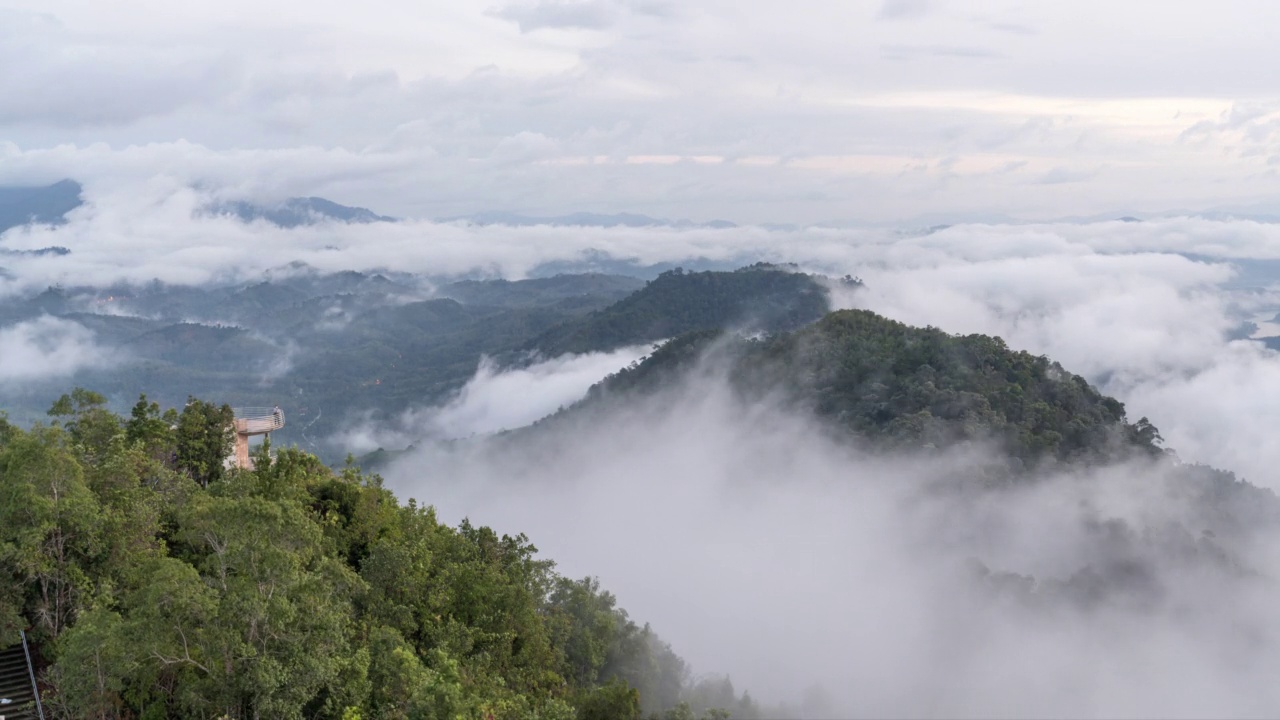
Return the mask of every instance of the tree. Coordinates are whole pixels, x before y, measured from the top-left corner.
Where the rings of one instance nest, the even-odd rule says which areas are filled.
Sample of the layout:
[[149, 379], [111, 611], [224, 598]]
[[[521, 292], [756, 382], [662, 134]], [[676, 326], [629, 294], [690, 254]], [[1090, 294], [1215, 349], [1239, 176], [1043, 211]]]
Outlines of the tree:
[[118, 613], [96, 607], [85, 613], [74, 626], [61, 637], [58, 646], [58, 670], [55, 681], [59, 691], [54, 696], [60, 714], [70, 717], [110, 720], [127, 716], [125, 700], [122, 695], [129, 675], [133, 672], [136, 662], [131, 653], [130, 643], [125, 634], [124, 621]]
[[127, 442], [141, 444], [149, 454], [158, 459], [167, 458], [174, 452], [175, 437], [174, 433], [179, 421], [178, 413], [171, 408], [162, 413], [159, 404], [155, 402], [148, 402], [146, 394], [142, 394], [131, 411], [130, 418], [125, 425]]
[[364, 477], [352, 465], [337, 473], [295, 447], [260, 455], [256, 470], [222, 473], [232, 411], [193, 398], [180, 416], [140, 397], [127, 423], [109, 412], [100, 395], [79, 389], [54, 403], [55, 424], [23, 431], [0, 419], [0, 643], [16, 642], [18, 629], [28, 628], [52, 717], [157, 720], [170, 717], [269, 718], [332, 720], [561, 720], [638, 717], [644, 701], [659, 713], [679, 700], [688, 683], [684, 663], [646, 627], [638, 628], [596, 580], [560, 579], [524, 535], [503, 535], [465, 520], [455, 528], [439, 523], [433, 508], [399, 504], [377, 476]]
[[96, 588], [90, 571], [101, 550], [101, 512], [99, 502], [85, 482], [81, 465], [66, 447], [63, 430], [55, 427], [37, 427], [10, 440], [0, 451], [0, 571], [24, 591], [24, 615], [32, 622], [38, 640], [53, 640], [72, 623], [85, 600]]
[[177, 467], [205, 487], [221, 479], [225, 473], [225, 464], [233, 449], [235, 436], [233, 410], [227, 405], [218, 406], [191, 397], [179, 416], [176, 434]]
[[584, 694], [578, 703], [579, 720], [639, 720], [641, 713], [639, 692], [635, 689], [627, 686], [625, 682], [615, 680]]
[[98, 393], [77, 387], [69, 394], [63, 394], [48, 411], [49, 417], [64, 418], [63, 425], [68, 432], [72, 442], [90, 464], [105, 456], [108, 444], [121, 430], [119, 418], [106, 408], [106, 398]]

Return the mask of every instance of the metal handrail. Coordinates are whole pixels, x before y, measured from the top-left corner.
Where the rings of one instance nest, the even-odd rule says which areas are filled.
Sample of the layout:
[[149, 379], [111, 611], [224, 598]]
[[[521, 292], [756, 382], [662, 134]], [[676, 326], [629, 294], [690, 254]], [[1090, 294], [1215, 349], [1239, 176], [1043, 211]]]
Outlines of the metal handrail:
[[39, 720], [44, 720], [43, 708], [39, 689], [34, 672], [34, 667], [32, 663], [26, 635], [24, 630], [20, 628], [20, 633], [24, 654], [26, 661]]
[[263, 434], [282, 428], [285, 423], [283, 411], [272, 408], [245, 407], [247, 408], [233, 408], [235, 431], [240, 434]]
[[275, 407], [237, 407], [232, 409], [236, 419], [259, 419], [269, 417], [273, 415]]

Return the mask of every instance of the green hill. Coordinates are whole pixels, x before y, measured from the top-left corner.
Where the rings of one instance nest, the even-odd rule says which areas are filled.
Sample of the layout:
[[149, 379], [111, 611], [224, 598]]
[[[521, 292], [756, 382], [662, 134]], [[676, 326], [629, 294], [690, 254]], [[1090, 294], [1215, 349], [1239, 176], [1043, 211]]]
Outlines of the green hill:
[[761, 263], [731, 272], [709, 272], [688, 273], [679, 269], [665, 272], [625, 299], [576, 321], [552, 328], [527, 345], [549, 356], [569, 352], [600, 351], [667, 338], [696, 330], [738, 328], [765, 331], [781, 331], [794, 329], [821, 317], [829, 308], [826, 288], [815, 277]]
[[628, 392], [655, 390], [670, 384], [675, 375], [711, 351], [722, 360], [736, 388], [753, 396], [779, 392], [791, 403], [879, 448], [932, 449], [973, 441], [993, 441], [1012, 458], [1027, 462], [1108, 457], [1127, 449], [1159, 454], [1158, 434], [1145, 418], [1129, 423], [1122, 403], [1098, 392], [1083, 379], [1044, 357], [1009, 349], [1001, 339], [982, 335], [954, 336], [934, 328], [914, 328], [861, 309], [830, 313], [818, 322], [797, 331], [751, 341], [714, 332], [693, 333], [669, 343], [639, 365], [616, 374], [593, 389], [589, 401]]

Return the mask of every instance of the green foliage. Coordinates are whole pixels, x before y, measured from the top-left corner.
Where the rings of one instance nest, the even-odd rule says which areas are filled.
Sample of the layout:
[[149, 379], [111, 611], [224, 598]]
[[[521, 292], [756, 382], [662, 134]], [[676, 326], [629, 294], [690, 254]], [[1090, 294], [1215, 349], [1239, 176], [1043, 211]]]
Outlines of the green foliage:
[[157, 402], [148, 402], [146, 395], [142, 393], [137, 404], [132, 408], [131, 415], [125, 426], [127, 440], [131, 443], [141, 443], [151, 454], [162, 457], [166, 454], [175, 450], [172, 446], [173, 437], [170, 429], [178, 424], [178, 415], [171, 409], [163, 414]]
[[[38, 640], [53, 641], [74, 621], [80, 609], [90, 604], [98, 589], [94, 569], [102, 554], [102, 516], [100, 503], [86, 483], [82, 467], [68, 446], [66, 433], [58, 428], [35, 428], [29, 433], [19, 433], [0, 448], [0, 564], [18, 588], [22, 588], [19, 606]], [[12, 618], [11, 611], [0, 614], [0, 619]], [[5, 633], [11, 638], [14, 628]]]
[[765, 342], [743, 370], [743, 377], [759, 380], [787, 373], [787, 384], [822, 414], [859, 433], [900, 447], [936, 447], [974, 440], [995, 440], [1012, 456], [1029, 462], [1044, 459], [1074, 460], [1105, 456], [1130, 448], [1157, 454], [1157, 433], [1143, 420], [1136, 426], [1126, 425], [1123, 404], [1098, 392], [1083, 379], [1042, 356], [1011, 350], [998, 338], [980, 335], [953, 336], [933, 328], [913, 328], [866, 311], [845, 311], [832, 314], [810, 328]]
[[670, 342], [644, 362], [614, 375], [590, 392], [595, 401], [614, 393], [648, 392], [668, 386], [672, 374], [682, 372], [711, 351], [728, 361], [735, 386], [750, 397], [779, 393], [881, 449], [927, 450], [969, 442], [992, 441], [1018, 462], [1034, 464], [1048, 460], [1075, 461], [1109, 458], [1128, 452], [1160, 455], [1158, 431], [1144, 418], [1133, 424], [1127, 423], [1123, 404], [1098, 392], [1083, 379], [1042, 356], [1010, 350], [1001, 339], [982, 335], [954, 336], [934, 328], [914, 328], [862, 310], [834, 312], [799, 331], [748, 341], [712, 332], [692, 333]]
[[234, 413], [228, 405], [218, 406], [190, 397], [178, 419], [175, 439], [177, 467], [205, 487], [223, 477], [225, 462], [234, 444]]
[[641, 716], [640, 700], [638, 691], [622, 682], [614, 681], [585, 693], [578, 704], [579, 720], [638, 720]]
[[53, 405], [48, 412], [49, 417], [64, 418], [64, 426], [70, 435], [71, 441], [81, 447], [83, 452], [92, 460], [101, 457], [106, 450], [106, 446], [120, 430], [120, 419], [106, 409], [106, 399], [103, 395], [77, 387], [69, 394], [62, 395]]
[[35, 642], [47, 709], [56, 718], [245, 718], [547, 720], [638, 717], [642, 707], [657, 713], [674, 706], [688, 686], [683, 663], [646, 628], [638, 628], [595, 581], [560, 578], [523, 535], [503, 536], [464, 520], [457, 528], [441, 524], [430, 507], [398, 503], [377, 476], [364, 476], [351, 465], [336, 473], [298, 449], [259, 450], [255, 470], [222, 472], [214, 451], [225, 451], [229, 409], [192, 398], [180, 417], [141, 397], [127, 423], [108, 413], [96, 394], [78, 390], [59, 401], [53, 414], [63, 424], [22, 429], [0, 423], [0, 644], [8, 645], [24, 627]]

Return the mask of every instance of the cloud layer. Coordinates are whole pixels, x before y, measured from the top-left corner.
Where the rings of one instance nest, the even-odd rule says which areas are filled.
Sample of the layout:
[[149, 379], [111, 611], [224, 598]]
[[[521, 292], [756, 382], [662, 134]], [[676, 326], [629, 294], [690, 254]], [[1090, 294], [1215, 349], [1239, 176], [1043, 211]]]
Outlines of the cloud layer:
[[[905, 234], [891, 230], [814, 228], [780, 231], [748, 226], [728, 229], [511, 227], [419, 222], [311, 226], [291, 229], [203, 215], [199, 210], [222, 194], [195, 190], [178, 178], [143, 176], [86, 189], [88, 202], [64, 226], [15, 229], [0, 236], [0, 247], [17, 250], [57, 245], [71, 249], [69, 256], [3, 256], [0, 295], [26, 294], [53, 285], [106, 285], [117, 281], [199, 283], [258, 279], [266, 271], [300, 260], [325, 271], [390, 269], [436, 275], [471, 273], [519, 278], [550, 262], [588, 260], [599, 252], [645, 264], [709, 259], [731, 265], [758, 261], [791, 262], [832, 276], [857, 275], [866, 281], [866, 290], [851, 298], [837, 293], [837, 305], [864, 307], [908, 323], [1003, 336], [1012, 347], [1049, 355], [1128, 404], [1132, 417], [1149, 416], [1186, 458], [1230, 468], [1261, 485], [1280, 487], [1270, 473], [1280, 460], [1280, 447], [1268, 440], [1265, 429], [1280, 422], [1280, 411], [1259, 400], [1280, 383], [1274, 354], [1254, 343], [1227, 341], [1241, 321], [1268, 317], [1280, 310], [1280, 296], [1266, 261], [1280, 260], [1280, 224], [1184, 218], [1147, 221], [1010, 225], [967, 224], [923, 234]], [[187, 172], [231, 173], [214, 155], [196, 154]], [[321, 169], [330, 154], [306, 155]], [[167, 154], [173, 149], [155, 148], [136, 152]]]
[[[1266, 29], [1279, 17], [1271, 2], [1184, 0], [1157, 9], [1085, 0], [1065, 8], [1043, 3], [874, 0], [817, 3], [801, 14], [779, 6], [714, 0], [691, 6], [659, 0], [472, 0], [427, 6], [398, 0], [379, 0], [360, 8], [298, 3], [190, 2], [178, 9], [150, 0], [128, 0], [105, 9], [64, 0], [17, 0], [0, 17], [0, 67], [23, 69], [0, 74], [0, 133], [16, 152], [48, 159], [37, 169], [5, 156], [0, 174], [10, 181], [86, 174], [88, 162], [58, 162], [57, 156], [111, 153], [120, 166], [165, 145], [218, 154], [244, 177], [300, 195], [328, 195], [397, 216], [444, 217], [486, 210], [549, 214], [586, 210], [758, 222], [883, 221], [927, 215], [1043, 218], [1253, 202], [1270, 203], [1279, 186], [1280, 98], [1253, 68], [1272, 67], [1280, 57]], [[305, 173], [301, 157], [328, 153], [341, 160], [337, 174]], [[172, 173], [185, 165], [154, 158], [151, 173]]]
[[562, 356], [538, 361], [523, 367], [501, 369], [488, 357], [482, 357], [475, 374], [444, 406], [411, 409], [389, 425], [371, 423], [367, 418], [353, 424], [328, 442], [348, 452], [360, 453], [382, 448], [398, 449], [425, 439], [454, 439], [481, 436], [526, 426], [582, 399], [593, 384], [643, 358], [654, 348], [653, 344], [621, 348], [612, 352]]
[[[397, 492], [436, 505], [445, 519], [482, 518], [502, 532], [525, 532], [568, 575], [597, 574], [635, 617], [651, 622], [699, 672], [725, 672], [765, 703], [811, 698], [805, 717], [984, 717], [1247, 716], [1267, 713], [1280, 699], [1263, 669], [1280, 658], [1271, 580], [1247, 579], [1163, 556], [1159, 538], [1186, 534], [1193, 547], [1206, 521], [1164, 490], [1158, 468], [1141, 464], [1105, 468], [1086, 476], [1048, 476], [1019, 490], [962, 491], [957, 478], [980, 457], [954, 454], [930, 459], [870, 457], [830, 438], [806, 420], [765, 405], [742, 406], [711, 372], [667, 394], [537, 436], [537, 442], [420, 449], [391, 470], [388, 481]], [[1090, 567], [1107, 578], [1107, 599], [1097, 604], [1027, 607], [1011, 595], [991, 596], [974, 580], [974, 559], [998, 571], [1035, 576], [1040, 593]], [[1233, 547], [1247, 566], [1273, 578], [1277, 559], [1265, 546], [1276, 538], [1264, 533], [1264, 544]], [[1135, 586], [1112, 574], [1119, 567], [1142, 578]]]

